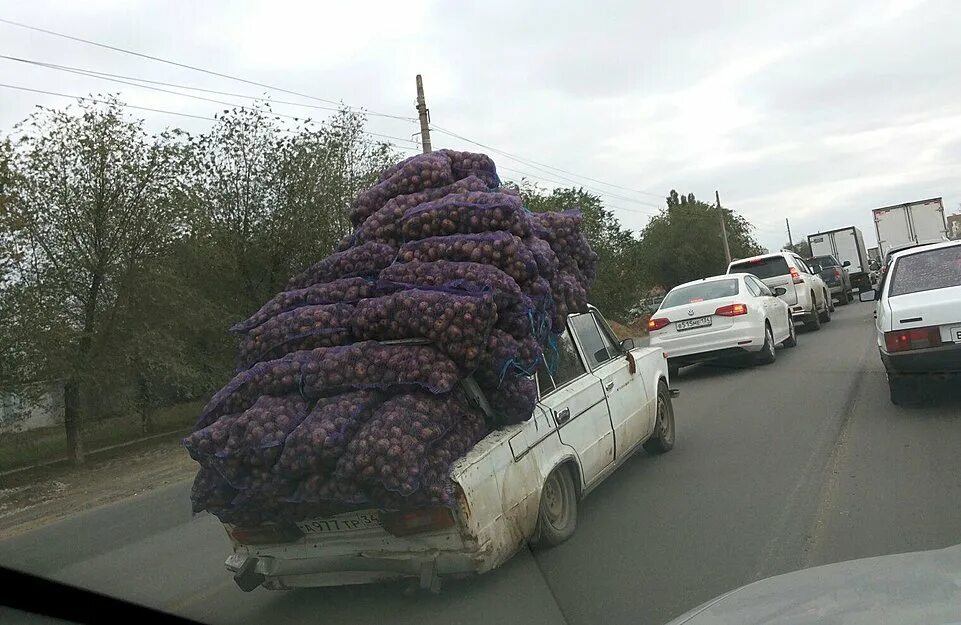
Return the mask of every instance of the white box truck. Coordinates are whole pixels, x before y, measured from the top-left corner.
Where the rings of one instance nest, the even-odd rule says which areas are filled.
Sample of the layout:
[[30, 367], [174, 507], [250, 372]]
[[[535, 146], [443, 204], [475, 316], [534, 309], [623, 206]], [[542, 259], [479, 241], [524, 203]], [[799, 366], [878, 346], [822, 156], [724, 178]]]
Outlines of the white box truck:
[[894, 248], [947, 240], [947, 226], [941, 197], [873, 209], [873, 215], [878, 243], [883, 258]]
[[850, 264], [846, 267], [849, 273], [851, 287], [860, 290], [871, 290], [869, 258], [862, 234], [859, 228], [852, 226], [812, 234], [807, 237], [811, 250], [812, 257], [817, 256], [831, 255], [842, 264], [846, 262]]

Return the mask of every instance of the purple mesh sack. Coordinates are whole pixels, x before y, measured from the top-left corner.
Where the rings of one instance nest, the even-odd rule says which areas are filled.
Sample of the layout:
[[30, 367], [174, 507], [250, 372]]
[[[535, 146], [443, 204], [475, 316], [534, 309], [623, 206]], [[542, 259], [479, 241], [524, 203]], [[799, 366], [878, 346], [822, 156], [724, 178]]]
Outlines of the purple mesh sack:
[[509, 425], [527, 421], [531, 416], [538, 399], [536, 383], [533, 378], [523, 377], [507, 377], [500, 385], [495, 393], [488, 394], [488, 400], [498, 417], [498, 425]]
[[225, 511], [231, 507], [231, 503], [239, 492], [229, 484], [218, 472], [211, 468], [201, 467], [193, 482], [190, 495], [193, 513], [197, 514], [204, 511], [210, 511], [213, 515], [220, 511]]
[[414, 261], [407, 263], [397, 263], [387, 268], [381, 273], [378, 287], [384, 293], [416, 287], [434, 287], [455, 292], [477, 293], [488, 292], [492, 293], [497, 313], [497, 322], [495, 326], [519, 337], [527, 336], [532, 333], [531, 318], [532, 302], [521, 290], [515, 280], [494, 266], [470, 262], [455, 262], [442, 260], [431, 262]]
[[581, 229], [583, 219], [579, 210], [574, 209], [560, 212], [551, 212], [532, 214], [531, 219], [535, 233], [550, 244], [558, 259], [560, 268], [575, 275], [580, 274], [584, 277], [582, 284], [585, 291], [589, 289], [596, 275], [597, 255], [592, 249]]
[[383, 401], [383, 395], [377, 391], [361, 390], [320, 399], [307, 416], [288, 436], [278, 463], [281, 474], [291, 477], [327, 475], [344, 452], [349, 441]]
[[524, 244], [531, 252], [537, 265], [539, 276], [551, 283], [557, 273], [559, 264], [557, 256], [546, 241], [536, 236], [530, 236], [523, 240]]
[[301, 391], [304, 396], [314, 398], [354, 389], [384, 389], [396, 386], [409, 389], [417, 388], [434, 393], [447, 393], [453, 388], [460, 376], [456, 365], [446, 356], [433, 346], [397, 344], [383, 344], [372, 340], [341, 347], [319, 348], [307, 353], [311, 356], [304, 362], [301, 382]]
[[469, 261], [492, 265], [502, 270], [520, 284], [537, 277], [537, 265], [529, 249], [523, 245], [521, 239], [506, 232], [490, 232], [476, 234], [441, 236], [406, 243], [400, 250], [398, 258], [401, 262], [446, 260], [451, 261]]
[[349, 324], [354, 312], [354, 305], [343, 303], [301, 307], [282, 313], [251, 330], [240, 342], [239, 369], [244, 370], [257, 362], [279, 358], [293, 351], [349, 344], [352, 340]]
[[410, 241], [435, 236], [501, 231], [509, 232], [519, 237], [530, 235], [530, 224], [527, 211], [518, 197], [512, 195], [488, 192], [469, 192], [448, 195], [440, 199], [422, 204], [406, 212], [401, 222], [404, 239]]
[[291, 278], [288, 284], [288, 289], [298, 289], [319, 283], [326, 283], [342, 278], [365, 276], [373, 276], [393, 262], [396, 255], [396, 249], [382, 243], [370, 242], [344, 251], [335, 253], [316, 263], [300, 274]]
[[359, 194], [352, 204], [351, 215], [352, 223], [356, 226], [362, 223], [372, 214], [396, 196], [415, 193], [423, 190], [441, 187], [452, 184], [455, 180], [451, 167], [451, 161], [447, 156], [438, 152], [413, 156], [392, 169], [387, 178]]
[[507, 333], [494, 328], [489, 336], [477, 368], [473, 374], [475, 380], [487, 394], [497, 390], [507, 377], [531, 376], [542, 359], [543, 351], [540, 345], [531, 337], [518, 341]]
[[436, 396], [424, 393], [411, 393], [396, 396], [384, 402], [348, 444], [347, 450], [338, 463], [335, 472], [335, 478], [379, 487], [406, 496], [418, 489], [427, 453], [431, 446], [452, 428], [459, 413], [450, 396]]
[[441, 351], [466, 370], [475, 367], [490, 328], [497, 318], [491, 294], [466, 295], [435, 290], [411, 289], [359, 302], [350, 323], [352, 333], [360, 339], [388, 340], [395, 339], [420, 338], [429, 340]]
[[425, 203], [438, 200], [451, 194], [457, 194], [474, 191], [484, 191], [488, 189], [487, 185], [477, 177], [471, 176], [447, 186], [393, 198], [372, 214], [359, 226], [352, 241], [356, 244], [372, 241], [381, 242], [398, 248], [404, 241], [401, 229], [401, 220], [406, 213]]
[[353, 481], [329, 475], [312, 475], [301, 481], [288, 501], [305, 504], [325, 504], [325, 513], [330, 514], [335, 514], [339, 511], [337, 505], [344, 510], [370, 502], [367, 496], [361, 489], [360, 485]]
[[229, 331], [237, 333], [246, 333], [280, 314], [305, 306], [345, 303], [352, 303], [364, 298], [371, 297], [374, 293], [374, 284], [369, 280], [360, 276], [335, 280], [327, 283], [315, 284], [305, 288], [285, 291], [277, 294], [248, 319], [231, 327]]
[[452, 508], [456, 505], [453, 483], [450, 478], [451, 469], [453, 464], [468, 453], [488, 432], [483, 416], [475, 411], [458, 404], [457, 409], [459, 413], [451, 430], [444, 435], [427, 451], [422, 468], [419, 488], [406, 497], [377, 484], [365, 484], [365, 490], [371, 501], [382, 508], [402, 510], [417, 507], [432, 505], [442, 505]]
[[474, 175], [482, 179], [492, 188], [500, 186], [501, 182], [496, 172], [496, 167], [493, 160], [485, 154], [443, 149], [435, 153], [447, 155], [450, 161], [452, 173], [456, 179], [464, 178], [469, 175]]

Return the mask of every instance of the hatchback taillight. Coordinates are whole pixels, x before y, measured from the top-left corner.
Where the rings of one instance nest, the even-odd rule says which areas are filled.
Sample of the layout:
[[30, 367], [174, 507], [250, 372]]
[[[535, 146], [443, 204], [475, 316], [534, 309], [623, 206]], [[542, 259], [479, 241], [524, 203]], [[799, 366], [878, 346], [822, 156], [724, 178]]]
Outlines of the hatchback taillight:
[[887, 332], [884, 335], [886, 347], [889, 353], [936, 347], [941, 345], [941, 339], [940, 328], [936, 326], [927, 327]]
[[737, 303], [717, 308], [714, 314], [720, 316], [732, 317], [734, 316], [747, 315], [747, 305], [740, 303]]
[[789, 270], [794, 284], [799, 284], [804, 283], [802, 279], [797, 268], [791, 267], [790, 266]]
[[651, 318], [648, 322], [648, 331], [655, 331], [660, 329], [666, 326], [670, 323], [670, 320], [663, 318]]

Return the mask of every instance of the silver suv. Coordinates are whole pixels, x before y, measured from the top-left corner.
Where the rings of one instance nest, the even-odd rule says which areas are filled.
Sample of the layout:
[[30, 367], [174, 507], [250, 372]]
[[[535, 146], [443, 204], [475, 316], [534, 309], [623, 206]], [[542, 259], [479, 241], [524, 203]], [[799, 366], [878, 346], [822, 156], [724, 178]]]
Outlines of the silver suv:
[[772, 291], [779, 286], [786, 291], [779, 297], [789, 305], [793, 320], [801, 320], [810, 330], [819, 330], [821, 323], [830, 322], [834, 306], [830, 291], [821, 277], [809, 267], [801, 257], [791, 252], [783, 251], [734, 261], [729, 265], [727, 273], [750, 273], [761, 279]]

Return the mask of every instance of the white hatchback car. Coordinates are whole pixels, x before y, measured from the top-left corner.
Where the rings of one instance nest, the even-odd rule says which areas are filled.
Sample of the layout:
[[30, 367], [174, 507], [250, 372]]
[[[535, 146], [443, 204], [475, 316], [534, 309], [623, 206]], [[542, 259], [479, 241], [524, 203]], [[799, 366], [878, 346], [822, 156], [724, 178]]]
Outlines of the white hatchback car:
[[747, 273], [734, 273], [701, 279], [677, 286], [669, 292], [648, 323], [651, 346], [662, 347], [668, 360], [670, 378], [676, 377], [681, 366], [724, 357], [752, 355], [757, 363], [767, 364], [775, 361], [775, 345], [780, 343], [787, 347], [793, 347], [797, 344], [796, 333], [789, 306], [777, 296], [784, 294], [780, 286], [773, 291], [754, 275]]
[[860, 299], [865, 302], [876, 298], [876, 339], [881, 359], [887, 372], [891, 401], [895, 404], [907, 403], [916, 398], [922, 382], [935, 377], [961, 374], [961, 240], [913, 247], [892, 254], [889, 270], [876, 291], [861, 292]]

